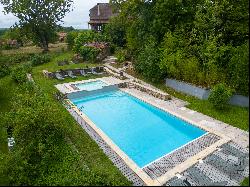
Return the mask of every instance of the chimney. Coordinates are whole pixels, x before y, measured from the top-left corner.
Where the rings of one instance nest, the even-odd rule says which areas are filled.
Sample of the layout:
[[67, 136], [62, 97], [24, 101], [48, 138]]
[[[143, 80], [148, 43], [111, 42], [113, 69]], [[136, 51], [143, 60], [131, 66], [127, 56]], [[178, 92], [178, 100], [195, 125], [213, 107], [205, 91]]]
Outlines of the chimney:
[[100, 16], [100, 7], [99, 3], [97, 3], [98, 9], [98, 16]]

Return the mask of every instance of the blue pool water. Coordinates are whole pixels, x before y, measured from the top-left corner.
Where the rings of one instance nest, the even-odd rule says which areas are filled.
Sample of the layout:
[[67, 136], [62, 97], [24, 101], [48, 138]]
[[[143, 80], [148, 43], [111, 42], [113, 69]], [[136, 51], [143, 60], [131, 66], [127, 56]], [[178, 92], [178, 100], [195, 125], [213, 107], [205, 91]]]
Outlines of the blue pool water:
[[72, 99], [72, 102], [84, 113], [126, 154], [141, 168], [155, 160], [165, 155], [191, 141], [205, 134], [206, 132], [194, 126], [155, 107], [119, 90], [112, 90], [114, 91], [105, 92], [81, 98]]
[[101, 81], [91, 81], [93, 82], [89, 82], [77, 84], [75, 86], [81, 90], [85, 90], [90, 91], [100, 89], [104, 87], [105, 86], [107, 86], [107, 84]]

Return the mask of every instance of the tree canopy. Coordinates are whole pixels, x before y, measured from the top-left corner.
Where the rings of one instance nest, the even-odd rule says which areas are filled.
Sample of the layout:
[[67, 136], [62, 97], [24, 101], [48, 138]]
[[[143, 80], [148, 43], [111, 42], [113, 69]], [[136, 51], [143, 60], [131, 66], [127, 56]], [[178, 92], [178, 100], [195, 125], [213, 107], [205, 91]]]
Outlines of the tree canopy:
[[20, 27], [27, 36], [35, 43], [42, 47], [44, 51], [48, 51], [48, 46], [49, 42], [53, 42], [56, 37], [56, 30], [58, 25], [62, 20], [68, 11], [69, 12], [72, 8], [73, 0], [42, 0], [38, 1], [20, 0], [0, 0], [4, 7], [5, 13], [11, 13], [19, 19], [19, 22], [14, 26]]
[[224, 83], [243, 94], [248, 95], [249, 71], [249, 52], [249, 9], [249, 1], [245, 0], [188, 0], [184, 1], [180, 0], [110, 0], [115, 8], [119, 9], [120, 15], [111, 21], [107, 27], [111, 34], [111, 39], [118, 47], [125, 46], [132, 56], [137, 72], [141, 73], [148, 79], [154, 81], [160, 81], [167, 77], [186, 81], [200, 86], [211, 87], [219, 83]]

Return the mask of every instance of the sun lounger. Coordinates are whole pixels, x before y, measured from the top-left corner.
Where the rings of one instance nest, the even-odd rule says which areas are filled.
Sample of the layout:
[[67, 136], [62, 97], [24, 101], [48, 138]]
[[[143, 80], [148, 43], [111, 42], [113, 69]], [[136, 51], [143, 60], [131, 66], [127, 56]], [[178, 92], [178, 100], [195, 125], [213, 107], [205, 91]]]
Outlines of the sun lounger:
[[248, 155], [248, 153], [244, 153], [238, 149], [228, 144], [223, 144], [221, 148], [222, 148], [222, 152], [227, 153], [225, 154], [230, 154], [234, 156], [241, 157], [247, 157]]
[[187, 179], [185, 178], [186, 179], [182, 179], [175, 177], [169, 181], [168, 184], [168, 185], [173, 186], [191, 186], [191, 185]]
[[195, 181], [198, 185], [203, 186], [225, 186], [227, 183], [227, 181], [215, 182], [213, 181], [200, 170], [198, 168], [194, 167], [191, 168], [190, 168], [185, 172], [189, 173], [185, 176], [188, 176], [191, 180]]
[[241, 171], [243, 171], [246, 166], [242, 160], [245, 158], [241, 158], [239, 163], [238, 164], [230, 163], [229, 159], [227, 162], [218, 156], [213, 154], [214, 155], [211, 155], [204, 160], [207, 163], [217, 168], [228, 175], [232, 178], [236, 179], [242, 175], [238, 172]]
[[104, 72], [104, 67], [102, 66], [97, 66], [99, 67], [95, 67], [97, 68], [99, 72]]
[[72, 71], [70, 70], [71, 71], [67, 71], [69, 77], [73, 78], [77, 78], [78, 77], [74, 76]]
[[58, 72], [56, 72], [55, 75], [58, 80], [64, 80], [64, 79], [60, 73]]
[[91, 68], [91, 70], [92, 74], [97, 75], [102, 75], [104, 73], [102, 72], [97, 72], [96, 73], [95, 68]]
[[81, 75], [86, 76], [87, 75], [83, 69], [81, 69], [80, 72]]
[[187, 184], [189, 183], [187, 183], [181, 179], [180, 179], [176, 177], [175, 177], [169, 181], [168, 184], [170, 186], [192, 186]]
[[84, 73], [88, 74], [92, 74], [92, 71], [88, 68], [87, 68], [83, 70], [86, 72]]

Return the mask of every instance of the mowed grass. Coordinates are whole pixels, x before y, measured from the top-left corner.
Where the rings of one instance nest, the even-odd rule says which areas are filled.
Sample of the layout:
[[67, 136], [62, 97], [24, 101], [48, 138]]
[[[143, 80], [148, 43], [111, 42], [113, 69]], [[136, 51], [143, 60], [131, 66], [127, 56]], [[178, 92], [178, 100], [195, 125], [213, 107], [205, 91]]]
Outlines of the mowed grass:
[[245, 178], [243, 182], [242, 181], [241, 186], [249, 186], [249, 177], [248, 177], [246, 178]]
[[82, 68], [91, 67], [100, 66], [104, 64], [96, 63], [82, 62], [78, 64], [71, 63], [71, 62], [67, 65], [62, 66], [58, 66], [58, 62], [66, 60], [71, 61], [72, 57], [73, 59], [74, 53], [72, 52], [62, 52], [60, 53], [52, 53], [52, 58], [51, 62], [38, 66], [33, 69], [34, 71], [34, 73], [40, 72], [41, 74], [42, 70], [49, 70], [47, 71], [53, 72], [57, 71], [61, 69], [64, 70], [69, 69]]
[[[24, 47], [21, 47], [17, 49], [7, 50], [2, 50], [2, 55], [6, 55], [19, 54], [29, 54], [38, 53], [42, 53], [43, 50], [40, 47], [36, 46], [28, 46]], [[54, 44], [49, 44], [49, 48], [50, 52], [59, 52], [67, 49], [67, 43], [56, 43]]]
[[208, 100], [201, 100], [192, 96], [190, 96], [174, 90], [174, 89], [167, 87], [164, 82], [158, 83], [152, 83], [152, 82], [145, 79], [140, 75], [139, 75], [134, 72], [126, 72], [142, 80], [151, 84], [165, 92], [175, 97], [188, 102], [189, 103], [187, 107], [191, 109], [204, 114], [211, 117], [224, 122], [233, 126], [241, 129], [247, 131], [249, 131], [249, 108], [236, 106], [229, 105], [225, 110], [218, 110], [213, 107], [211, 103], [208, 102]]
[[233, 105], [228, 106], [225, 110], [219, 110], [215, 109], [211, 103], [207, 100], [201, 100], [194, 97], [183, 94], [172, 89], [166, 86], [165, 86], [163, 82], [162, 84], [157, 84], [156, 86], [161, 89], [173, 96], [183, 100], [189, 102], [189, 105], [187, 107], [191, 109], [199, 112], [212, 117], [216, 119], [224, 122], [233, 126], [241, 129], [247, 131], [249, 131], [249, 108], [242, 107], [236, 106], [231, 106]]

